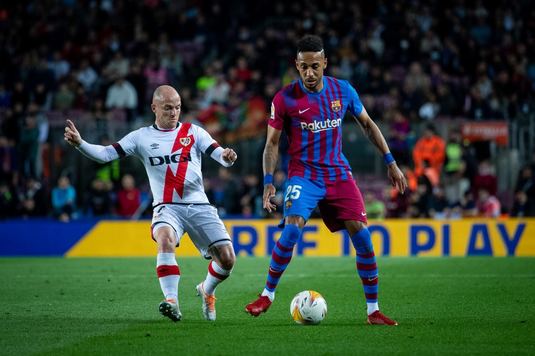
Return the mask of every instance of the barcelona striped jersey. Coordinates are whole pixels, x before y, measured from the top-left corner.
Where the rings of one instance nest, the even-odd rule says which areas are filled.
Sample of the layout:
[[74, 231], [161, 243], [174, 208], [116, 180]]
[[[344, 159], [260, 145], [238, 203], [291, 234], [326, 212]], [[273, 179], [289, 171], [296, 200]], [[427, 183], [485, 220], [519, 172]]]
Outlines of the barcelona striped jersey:
[[289, 177], [297, 176], [312, 180], [329, 181], [346, 180], [351, 177], [351, 169], [347, 160], [342, 152], [342, 121], [347, 111], [358, 117], [362, 111], [363, 106], [356, 90], [346, 81], [327, 76], [323, 76], [323, 88], [318, 92], [310, 92], [304, 86], [301, 80], [296, 80], [279, 91], [275, 96], [272, 103], [269, 125], [278, 130], [284, 130], [288, 136], [290, 160], [288, 170]]

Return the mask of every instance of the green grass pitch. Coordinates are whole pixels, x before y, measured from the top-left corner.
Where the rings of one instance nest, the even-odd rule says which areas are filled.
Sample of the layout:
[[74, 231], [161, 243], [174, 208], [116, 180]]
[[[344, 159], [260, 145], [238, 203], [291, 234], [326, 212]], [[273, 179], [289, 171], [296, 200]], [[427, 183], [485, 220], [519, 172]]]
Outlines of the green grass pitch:
[[[535, 354], [535, 258], [379, 258], [381, 310], [399, 322], [397, 327], [371, 326], [365, 325], [365, 303], [353, 258], [325, 258], [295, 257], [281, 280], [275, 302], [267, 313], [255, 319], [244, 312], [244, 305], [254, 299], [262, 289], [269, 260], [265, 258], [239, 258], [232, 276], [218, 288], [217, 321], [212, 323], [202, 319], [199, 298], [195, 296], [194, 286], [205, 277], [207, 262], [199, 258], [178, 259], [181, 270], [180, 297], [183, 320], [175, 324], [159, 315], [158, 305], [162, 298], [155, 272], [155, 259], [128, 258], [106, 259], [0, 258], [0, 355], [46, 354], [51, 355], [74, 354], [111, 355], [119, 354], [244, 355], [315, 355], [348, 354], [357, 355], [405, 354], [416, 355], [439, 354]], [[322, 293], [328, 304], [328, 316], [319, 326], [301, 326], [290, 320], [289, 305], [292, 298], [298, 291], [312, 289]]]

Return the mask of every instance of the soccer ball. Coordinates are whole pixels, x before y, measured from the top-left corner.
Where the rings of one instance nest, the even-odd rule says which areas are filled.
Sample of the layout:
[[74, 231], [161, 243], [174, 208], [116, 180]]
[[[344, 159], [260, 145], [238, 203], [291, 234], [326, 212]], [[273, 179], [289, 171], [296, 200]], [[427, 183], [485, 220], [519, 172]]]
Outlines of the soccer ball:
[[290, 306], [290, 313], [294, 321], [299, 324], [310, 325], [319, 324], [325, 317], [327, 313], [327, 303], [320, 293], [308, 289], [307, 291], [303, 291], [297, 294], [293, 299]]

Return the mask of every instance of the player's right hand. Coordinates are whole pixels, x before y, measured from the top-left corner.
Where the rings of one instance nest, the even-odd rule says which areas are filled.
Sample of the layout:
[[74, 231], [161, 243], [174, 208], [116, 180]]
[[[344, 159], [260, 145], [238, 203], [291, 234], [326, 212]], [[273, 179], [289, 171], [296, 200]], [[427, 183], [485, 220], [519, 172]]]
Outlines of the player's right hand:
[[71, 120], [67, 119], [66, 124], [64, 136], [65, 141], [66, 141], [71, 145], [75, 147], [79, 147], [82, 142], [81, 136], [74, 124]]
[[276, 204], [270, 200], [275, 197], [276, 190], [273, 184], [266, 184], [265, 186], [264, 184], [263, 203], [263, 207], [270, 213], [276, 210]]

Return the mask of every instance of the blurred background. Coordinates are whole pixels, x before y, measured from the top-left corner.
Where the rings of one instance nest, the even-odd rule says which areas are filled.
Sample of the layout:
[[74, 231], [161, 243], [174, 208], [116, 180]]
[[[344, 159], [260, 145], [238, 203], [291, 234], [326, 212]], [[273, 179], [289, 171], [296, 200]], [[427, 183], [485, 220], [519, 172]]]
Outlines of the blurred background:
[[[201, 125], [222, 145], [236, 149], [240, 158], [232, 169], [223, 169], [205, 156], [204, 165], [205, 187], [209, 198], [224, 218], [279, 218], [280, 211], [267, 217], [261, 206], [261, 159], [270, 104], [275, 92], [298, 77], [294, 65], [296, 41], [306, 33], [321, 35], [329, 62], [326, 74], [349, 80], [358, 91], [367, 110], [381, 128], [400, 167], [409, 179], [409, 194], [399, 195], [389, 187], [382, 158], [351, 118], [344, 120], [344, 150], [366, 201], [369, 218], [460, 218], [468, 216], [535, 216], [535, 96], [535, 8], [531, 1], [350, 1], [334, 0], [313, 4], [309, 1], [131, 1], [52, 0], [46, 1], [3, 2], [0, 11], [0, 219], [44, 217], [66, 221], [89, 218], [141, 219], [151, 217], [151, 198], [145, 171], [135, 157], [100, 165], [85, 158], [62, 140], [65, 118], [74, 120], [85, 140], [104, 145], [114, 143], [130, 131], [153, 123], [154, 118], [149, 106], [153, 90], [162, 83], [176, 87], [182, 98], [181, 120]], [[286, 146], [283, 142], [275, 181], [281, 201], [287, 165]]]

